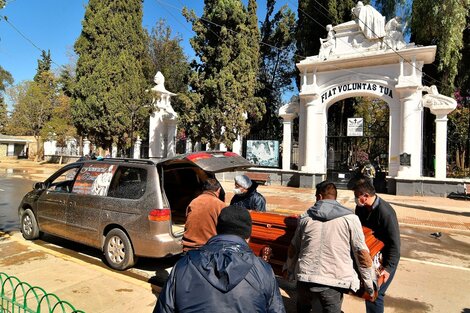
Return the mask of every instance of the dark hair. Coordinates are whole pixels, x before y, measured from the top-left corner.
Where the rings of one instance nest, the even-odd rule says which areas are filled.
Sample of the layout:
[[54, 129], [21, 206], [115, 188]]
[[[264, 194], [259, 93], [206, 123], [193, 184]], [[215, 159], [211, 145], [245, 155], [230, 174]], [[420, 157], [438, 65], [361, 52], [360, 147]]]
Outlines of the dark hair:
[[217, 191], [221, 186], [219, 182], [214, 178], [210, 178], [205, 181], [204, 180], [203, 186], [203, 190]]
[[324, 181], [316, 185], [316, 191], [315, 196], [321, 195], [323, 199], [336, 199], [337, 197], [337, 189], [334, 183], [328, 181]]
[[359, 193], [360, 194], [364, 194], [366, 193], [372, 196], [376, 194], [375, 188], [371, 182], [370, 178], [367, 177], [363, 175], [358, 176], [352, 180], [352, 184], [351, 189], [355, 192]]

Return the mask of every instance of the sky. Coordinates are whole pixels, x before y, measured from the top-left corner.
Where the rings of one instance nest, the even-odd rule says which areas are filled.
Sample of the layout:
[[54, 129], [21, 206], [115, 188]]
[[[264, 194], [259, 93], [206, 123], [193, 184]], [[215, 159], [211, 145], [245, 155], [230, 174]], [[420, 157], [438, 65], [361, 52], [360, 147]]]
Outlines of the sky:
[[[16, 84], [24, 80], [32, 80], [36, 72], [38, 59], [40, 59], [42, 50], [50, 50], [53, 70], [68, 63], [73, 52], [73, 45], [80, 34], [86, 5], [88, 1], [84, 0], [6, 0], [6, 7], [0, 11], [0, 65], [6, 70], [12, 74]], [[184, 5], [195, 10], [199, 17], [202, 12], [203, 0], [145, 0], [143, 10], [144, 14], [143, 21], [143, 26], [150, 30], [160, 18], [165, 18], [173, 31], [173, 35], [179, 34], [183, 38], [182, 45], [187, 55], [191, 58], [194, 54], [188, 40], [193, 36], [190, 25], [179, 12]], [[7, 16], [7, 22], [3, 17]]]

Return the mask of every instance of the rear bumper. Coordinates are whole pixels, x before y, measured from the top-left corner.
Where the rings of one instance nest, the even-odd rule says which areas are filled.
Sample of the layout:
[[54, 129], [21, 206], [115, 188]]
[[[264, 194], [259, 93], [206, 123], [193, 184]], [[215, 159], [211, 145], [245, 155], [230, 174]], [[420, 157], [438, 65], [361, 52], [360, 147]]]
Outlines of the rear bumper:
[[150, 237], [144, 238], [140, 237], [132, 241], [134, 248], [134, 252], [137, 256], [157, 258], [168, 257], [173, 256], [179, 254], [183, 252], [183, 247], [181, 242], [181, 238], [176, 238], [168, 234], [159, 234]]

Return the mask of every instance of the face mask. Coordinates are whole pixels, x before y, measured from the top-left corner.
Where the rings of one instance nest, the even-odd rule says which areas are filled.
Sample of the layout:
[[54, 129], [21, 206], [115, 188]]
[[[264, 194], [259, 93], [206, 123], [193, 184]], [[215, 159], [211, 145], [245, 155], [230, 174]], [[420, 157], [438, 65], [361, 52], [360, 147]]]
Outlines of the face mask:
[[362, 207], [365, 205], [361, 203], [360, 202], [358, 197], [357, 197], [355, 197], [355, 202], [357, 206]]
[[236, 188], [232, 191], [234, 191], [234, 194], [238, 195], [243, 194], [242, 190], [238, 189], [240, 188]]

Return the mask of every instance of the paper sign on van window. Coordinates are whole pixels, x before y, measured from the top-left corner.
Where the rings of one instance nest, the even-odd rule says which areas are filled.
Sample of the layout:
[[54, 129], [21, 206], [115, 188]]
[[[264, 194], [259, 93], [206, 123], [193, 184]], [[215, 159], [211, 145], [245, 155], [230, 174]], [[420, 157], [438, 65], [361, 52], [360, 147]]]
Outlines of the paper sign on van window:
[[100, 164], [95, 163], [91, 164], [84, 164], [80, 171], [74, 184], [72, 192], [79, 194], [100, 195], [106, 195], [110, 185], [112, 178], [117, 167], [116, 165], [104, 164]]

